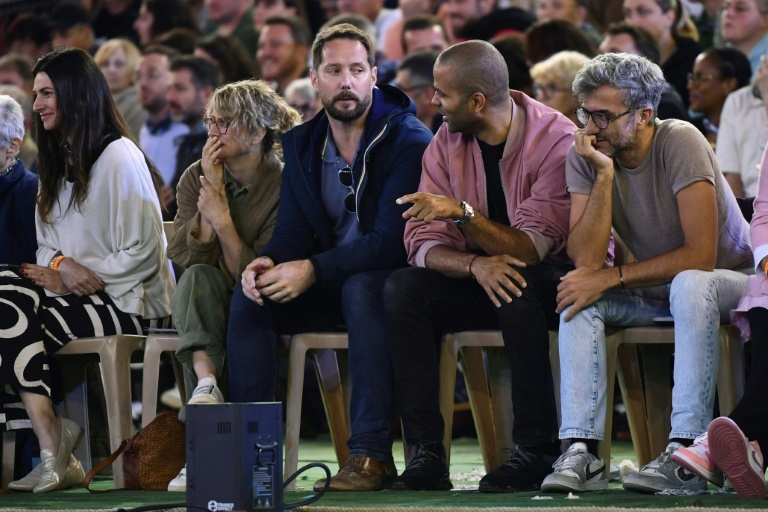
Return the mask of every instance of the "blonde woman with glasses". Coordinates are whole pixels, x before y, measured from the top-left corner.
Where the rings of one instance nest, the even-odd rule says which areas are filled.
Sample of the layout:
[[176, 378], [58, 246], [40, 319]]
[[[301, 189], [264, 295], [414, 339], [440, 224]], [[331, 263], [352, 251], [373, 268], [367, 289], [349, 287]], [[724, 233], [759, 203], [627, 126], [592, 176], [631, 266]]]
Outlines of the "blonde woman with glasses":
[[[168, 253], [174, 263], [187, 269], [180, 280], [172, 301], [173, 322], [179, 333], [180, 343], [177, 355], [183, 366], [189, 404], [211, 404], [225, 402], [221, 387], [224, 382], [226, 362], [225, 351], [230, 299], [234, 286], [247, 265], [252, 261], [271, 237], [276, 221], [282, 167], [280, 141], [282, 134], [300, 122], [300, 115], [262, 80], [244, 80], [220, 87], [213, 94], [206, 109], [204, 120], [208, 128], [208, 140], [203, 148], [201, 160], [190, 166], [180, 178], [177, 190], [178, 211], [174, 223], [174, 234], [169, 242]], [[169, 484], [168, 491], [186, 491], [186, 468]]]

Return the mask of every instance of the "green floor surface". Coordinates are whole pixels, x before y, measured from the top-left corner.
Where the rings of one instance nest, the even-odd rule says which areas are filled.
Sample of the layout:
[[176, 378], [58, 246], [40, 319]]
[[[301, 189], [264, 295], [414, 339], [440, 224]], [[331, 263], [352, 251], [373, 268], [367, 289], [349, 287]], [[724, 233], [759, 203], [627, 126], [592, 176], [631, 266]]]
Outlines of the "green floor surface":
[[[706, 510], [768, 508], [768, 501], [753, 501], [743, 500], [734, 494], [715, 492], [691, 496], [650, 496], [622, 491], [619, 484], [612, 484], [612, 490], [580, 494], [578, 499], [566, 499], [565, 495], [550, 495], [552, 499], [532, 499], [540, 493], [481, 494], [474, 490], [484, 471], [476, 439], [459, 439], [453, 441], [451, 467], [452, 480], [457, 489], [449, 492], [404, 492], [386, 491], [375, 493], [330, 493], [308, 507], [300, 509], [312, 512], [361, 512], [378, 510], [457, 511], [484, 509], [488, 511], [510, 512], [521, 509], [539, 508], [554, 511], [567, 511], [586, 512], [591, 509], [610, 510], [643, 509], [647, 510], [680, 509]], [[0, 495], [0, 508], [7, 512], [49, 510], [54, 511], [107, 510], [124, 509], [152, 505], [167, 505], [184, 502], [186, 495], [178, 493], [122, 490], [100, 494], [90, 494], [81, 488], [44, 494], [16, 493]], [[301, 440], [299, 465], [317, 461], [327, 463], [333, 473], [338, 469], [330, 439], [326, 437], [310, 441]], [[301, 501], [312, 495], [311, 489], [313, 481], [323, 476], [323, 471], [314, 468], [297, 478], [297, 490], [286, 492], [286, 502]], [[625, 442], [615, 442], [613, 448], [614, 463], [627, 459], [635, 459], [630, 444]], [[395, 444], [395, 458], [398, 470], [402, 469], [402, 445]], [[111, 488], [111, 481], [103, 480], [96, 483], [96, 488]]]

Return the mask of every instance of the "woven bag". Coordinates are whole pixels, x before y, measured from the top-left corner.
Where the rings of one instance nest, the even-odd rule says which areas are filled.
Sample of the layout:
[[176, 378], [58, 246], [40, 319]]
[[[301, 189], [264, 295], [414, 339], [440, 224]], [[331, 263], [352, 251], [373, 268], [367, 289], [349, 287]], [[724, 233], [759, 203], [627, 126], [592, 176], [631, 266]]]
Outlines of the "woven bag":
[[176, 477], [185, 464], [186, 447], [185, 438], [185, 425], [179, 421], [177, 413], [167, 412], [159, 415], [145, 427], [139, 430], [131, 439], [123, 441], [117, 450], [99, 465], [91, 469], [85, 479], [83, 486], [91, 492], [103, 492], [90, 489], [89, 484], [92, 478], [115, 461], [122, 452], [125, 477], [125, 488], [139, 490], [166, 490], [171, 480]]

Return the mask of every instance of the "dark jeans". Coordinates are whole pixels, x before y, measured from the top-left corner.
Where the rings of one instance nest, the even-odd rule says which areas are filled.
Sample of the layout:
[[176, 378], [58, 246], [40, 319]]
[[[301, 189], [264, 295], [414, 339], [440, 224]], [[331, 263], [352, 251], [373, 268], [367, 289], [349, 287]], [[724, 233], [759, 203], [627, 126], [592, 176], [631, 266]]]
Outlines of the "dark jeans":
[[349, 371], [351, 383], [350, 417], [352, 433], [348, 443], [351, 455], [363, 455], [385, 462], [392, 461], [391, 403], [392, 373], [386, 340], [381, 291], [392, 270], [356, 274], [346, 280], [341, 287], [313, 287], [293, 301], [281, 304], [266, 300], [263, 307], [245, 297], [239, 284], [234, 291], [231, 304], [227, 340], [227, 351], [229, 395], [232, 402], [273, 401], [277, 363], [277, 347], [280, 335], [319, 331], [347, 331], [349, 335]]
[[748, 311], [748, 318], [752, 335], [752, 358], [749, 378], [745, 387], [745, 392], [742, 398], [729, 416], [741, 429], [748, 439], [757, 441], [764, 452], [768, 446], [768, 409], [765, 396], [768, 389], [768, 310], [761, 308], [753, 308]]
[[384, 287], [384, 301], [389, 332], [388, 338], [395, 378], [395, 402], [402, 417], [404, 436], [410, 445], [438, 442], [443, 439], [444, 424], [439, 407], [439, 360], [441, 337], [443, 333], [487, 329], [501, 329], [511, 367], [513, 411], [514, 415], [513, 440], [522, 446], [532, 446], [548, 442], [556, 438], [557, 430], [556, 412], [549, 357], [548, 329], [557, 329], [560, 320], [555, 313], [557, 286], [560, 277], [567, 273], [570, 267], [542, 264], [518, 270], [528, 284], [519, 297], [497, 309], [480, 286], [474, 279], [450, 278], [436, 271], [424, 268], [409, 268], [394, 272]]

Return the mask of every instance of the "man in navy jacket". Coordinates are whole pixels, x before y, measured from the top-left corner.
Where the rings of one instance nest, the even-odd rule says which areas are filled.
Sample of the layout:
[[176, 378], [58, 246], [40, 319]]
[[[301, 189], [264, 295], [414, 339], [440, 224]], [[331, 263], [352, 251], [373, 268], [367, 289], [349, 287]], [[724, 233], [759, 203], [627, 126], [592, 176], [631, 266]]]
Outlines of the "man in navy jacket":
[[[272, 238], [258, 258], [248, 266], [232, 298], [227, 347], [230, 398], [235, 402], [273, 400], [279, 335], [313, 331], [347, 331], [349, 335], [349, 365], [352, 384], [350, 458], [331, 482], [331, 490], [344, 491], [380, 490], [397, 475], [392, 457], [391, 408], [392, 372], [386, 339], [381, 291], [390, 272], [407, 264], [403, 237], [405, 207], [396, 204], [395, 199], [419, 186], [422, 156], [433, 135], [415, 116], [416, 108], [403, 92], [383, 84], [377, 88], [372, 43], [363, 32], [345, 23], [320, 32], [313, 45], [313, 68], [309, 74], [325, 109], [311, 121], [288, 132], [282, 139], [285, 161], [277, 224]], [[314, 484], [322, 488], [324, 480]]]

